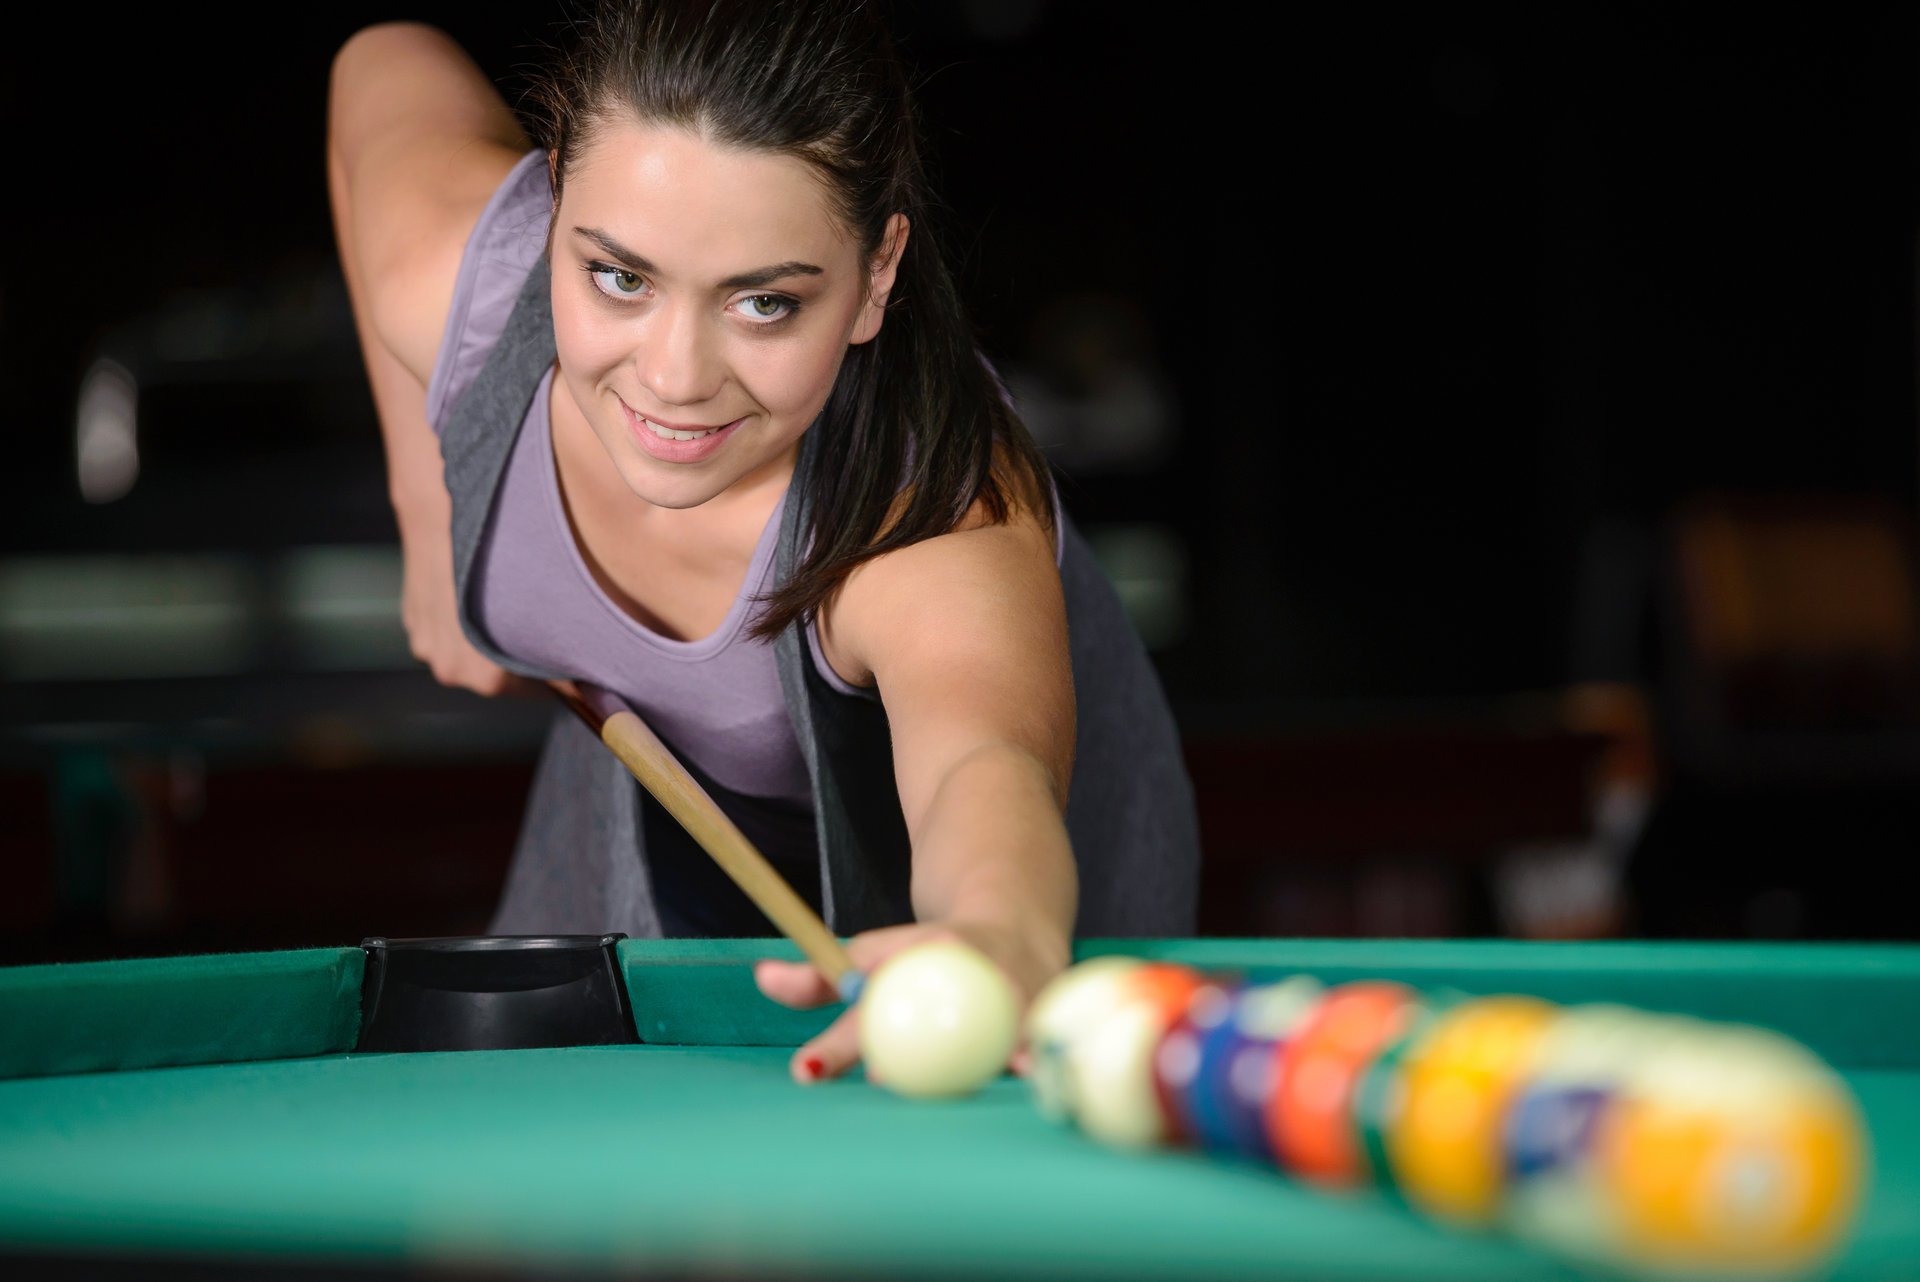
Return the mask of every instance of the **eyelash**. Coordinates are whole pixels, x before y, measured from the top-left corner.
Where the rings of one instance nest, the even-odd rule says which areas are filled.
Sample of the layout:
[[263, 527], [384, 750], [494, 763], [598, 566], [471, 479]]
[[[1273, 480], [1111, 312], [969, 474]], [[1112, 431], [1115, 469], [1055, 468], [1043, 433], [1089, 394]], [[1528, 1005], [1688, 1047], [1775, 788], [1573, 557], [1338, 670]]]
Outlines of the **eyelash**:
[[[639, 274], [626, 269], [600, 262], [589, 262], [584, 266], [591, 288], [599, 295], [621, 306], [638, 295], [626, 295], [600, 285], [599, 278], [604, 275], [623, 275], [640, 279]], [[788, 322], [800, 312], [802, 304], [797, 300], [785, 295], [774, 293], [760, 293], [747, 296], [739, 301], [748, 303], [762, 299], [772, 300], [786, 308], [782, 315], [769, 319], [748, 319], [748, 324], [756, 328], [773, 328]]]

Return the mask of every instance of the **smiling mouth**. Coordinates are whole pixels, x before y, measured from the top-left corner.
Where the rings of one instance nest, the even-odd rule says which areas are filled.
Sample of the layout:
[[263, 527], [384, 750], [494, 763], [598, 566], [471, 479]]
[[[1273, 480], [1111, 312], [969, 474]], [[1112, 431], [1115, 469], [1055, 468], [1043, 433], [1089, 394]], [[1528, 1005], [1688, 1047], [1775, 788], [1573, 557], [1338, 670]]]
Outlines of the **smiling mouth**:
[[[687, 453], [695, 444], [708, 438], [726, 435], [746, 421], [744, 417], [716, 425], [669, 422], [649, 417], [636, 411], [616, 394], [616, 400], [643, 448], [653, 452], [652, 442], [678, 447], [654, 456], [677, 462], [690, 462], [705, 454]], [[717, 439], [712, 446], [701, 447], [708, 451], [720, 447]]]
[[662, 424], [644, 416], [635, 415], [654, 435], [664, 439], [678, 441], [690, 441], [709, 436], [733, 424], [724, 424], [717, 427], [691, 428], [678, 428]]
[[633, 420], [661, 439], [682, 442], [700, 439], [735, 426], [743, 420], [738, 419], [725, 423], [709, 426], [705, 425], [669, 423], [648, 417], [635, 411], [622, 400], [622, 406]]

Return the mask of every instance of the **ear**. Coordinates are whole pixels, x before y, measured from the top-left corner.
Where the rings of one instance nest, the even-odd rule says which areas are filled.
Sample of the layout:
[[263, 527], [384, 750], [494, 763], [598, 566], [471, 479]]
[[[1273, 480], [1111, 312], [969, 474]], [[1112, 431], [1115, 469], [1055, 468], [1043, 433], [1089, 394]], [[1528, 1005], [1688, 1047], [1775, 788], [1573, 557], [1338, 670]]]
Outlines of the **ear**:
[[889, 218], [877, 256], [870, 266], [867, 294], [856, 316], [849, 340], [851, 344], [865, 343], [873, 339], [880, 331], [888, 299], [893, 286], [909, 235], [910, 226], [905, 214], [895, 213]]

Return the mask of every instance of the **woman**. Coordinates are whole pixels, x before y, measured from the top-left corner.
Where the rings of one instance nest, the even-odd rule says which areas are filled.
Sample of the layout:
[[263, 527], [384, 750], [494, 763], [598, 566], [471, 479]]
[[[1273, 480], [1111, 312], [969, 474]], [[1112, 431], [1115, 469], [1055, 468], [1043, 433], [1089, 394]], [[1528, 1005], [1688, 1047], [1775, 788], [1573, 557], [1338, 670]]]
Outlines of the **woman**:
[[[1141, 646], [1054, 500], [1046, 465], [976, 351], [960, 299], [932, 236], [906, 76], [875, 6], [860, 0], [629, 0], [605, 5], [534, 95], [545, 137], [536, 151], [485, 76], [440, 32], [406, 23], [361, 31], [336, 56], [330, 105], [329, 174], [337, 233], [380, 420], [405, 559], [403, 614], [414, 649], [441, 681], [496, 695], [532, 678], [585, 680], [635, 707], [868, 968], [933, 935], [958, 935], [990, 955], [1028, 998], [1068, 961], [1072, 935], [1190, 932], [1197, 858], [1191, 799], [1169, 713]], [[560, 715], [547, 742], [494, 931], [765, 935], [771, 928], [580, 725]], [[858, 1058], [851, 1011], [793, 1057], [800, 1081], [837, 1075]], [[763, 961], [755, 978], [773, 999], [804, 1007], [834, 997], [810, 966]]]

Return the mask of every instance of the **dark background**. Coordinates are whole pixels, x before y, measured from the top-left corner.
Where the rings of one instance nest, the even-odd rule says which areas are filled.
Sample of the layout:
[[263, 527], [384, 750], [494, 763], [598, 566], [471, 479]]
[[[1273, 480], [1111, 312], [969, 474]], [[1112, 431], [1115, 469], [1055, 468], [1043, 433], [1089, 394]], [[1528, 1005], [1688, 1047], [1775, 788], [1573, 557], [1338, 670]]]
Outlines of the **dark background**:
[[[1075, 409], [1072, 431], [1035, 409], [1070, 508], [1131, 592], [1189, 743], [1209, 860], [1202, 928], [1223, 933], [1920, 936], [1888, 882], [1919, 847], [1912, 540], [1916, 474], [1914, 34], [1910, 7], [1889, 4], [1732, 23], [1655, 6], [1452, 7], [1235, 11], [1050, 0], [932, 0], [896, 6], [981, 343], [1024, 388]], [[334, 6], [281, 13], [221, 4], [21, 32], [3, 92], [18, 135], [0, 318], [12, 430], [0, 481], [0, 928], [8, 961], [479, 929], [503, 866], [545, 706], [493, 704], [439, 688], [405, 661], [315, 653], [282, 603], [288, 550], [390, 548], [379, 443], [334, 264], [322, 155], [328, 60], [359, 25], [404, 16], [447, 28], [514, 98], [565, 14], [551, 5]], [[160, 563], [222, 566], [250, 620], [227, 660], [141, 666], [139, 624], [113, 622], [117, 588]], [[141, 477], [123, 498], [88, 503], [75, 480], [74, 413], [82, 377], [105, 354], [140, 376]], [[1132, 446], [1103, 448], [1104, 413], [1156, 405]], [[93, 667], [49, 634], [90, 626], [121, 643]], [[1713, 641], [1734, 581], [1752, 627], [1732, 650]], [[51, 633], [41, 599], [90, 582]], [[1686, 549], [1733, 548], [1704, 578]]]

